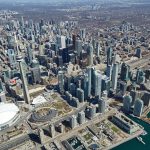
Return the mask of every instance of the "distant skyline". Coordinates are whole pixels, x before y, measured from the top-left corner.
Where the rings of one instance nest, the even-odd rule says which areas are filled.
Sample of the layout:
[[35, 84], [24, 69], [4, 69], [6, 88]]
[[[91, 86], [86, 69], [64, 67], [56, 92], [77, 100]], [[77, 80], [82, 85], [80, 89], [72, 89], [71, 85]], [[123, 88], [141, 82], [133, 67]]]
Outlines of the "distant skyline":
[[149, 2], [149, 0], [4, 0], [0, 0], [0, 4], [2, 2], [8, 2], [17, 3], [15, 2], [20, 3], [54, 3], [61, 2], [59, 3], [64, 2], [76, 2], [74, 3], [78, 2], [82, 2], [83, 4], [84, 1], [87, 2], [107, 2], [105, 1], [110, 2], [142, 2], [140, 3], [145, 2]]

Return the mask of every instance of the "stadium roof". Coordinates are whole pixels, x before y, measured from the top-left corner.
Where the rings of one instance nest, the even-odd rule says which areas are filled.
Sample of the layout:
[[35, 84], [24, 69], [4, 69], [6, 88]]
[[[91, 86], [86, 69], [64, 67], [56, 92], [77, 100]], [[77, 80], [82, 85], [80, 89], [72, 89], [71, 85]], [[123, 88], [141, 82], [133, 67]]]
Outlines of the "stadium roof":
[[4, 124], [10, 121], [19, 111], [19, 109], [15, 104], [11, 103], [0, 103], [0, 125]]

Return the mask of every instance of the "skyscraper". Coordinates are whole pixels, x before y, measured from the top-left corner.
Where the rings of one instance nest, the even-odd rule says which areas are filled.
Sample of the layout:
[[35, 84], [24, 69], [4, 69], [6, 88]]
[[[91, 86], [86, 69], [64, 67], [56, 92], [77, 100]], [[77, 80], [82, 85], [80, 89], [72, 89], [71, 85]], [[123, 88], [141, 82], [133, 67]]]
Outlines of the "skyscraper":
[[66, 37], [65, 36], [61, 36], [57, 35], [56, 39], [58, 47], [59, 48], [66, 48]]
[[80, 89], [82, 88], [77, 88], [77, 94], [76, 95], [79, 100], [79, 102], [84, 102], [84, 90]]
[[78, 113], [78, 122], [79, 124], [83, 124], [85, 121], [85, 113], [86, 112], [82, 111]]
[[88, 92], [88, 97], [92, 96], [91, 95], [91, 84], [92, 72], [92, 68], [90, 67], [88, 67], [86, 71], [88, 75], [88, 86], [87, 87], [88, 89], [87, 94]]
[[136, 116], [140, 117], [142, 114], [144, 105], [142, 100], [140, 99], [136, 99], [134, 106], [134, 109], [133, 114]]
[[120, 76], [121, 80], [125, 81], [129, 80], [129, 74], [130, 68], [126, 63], [122, 63], [121, 70], [121, 75]]
[[93, 64], [93, 48], [92, 44], [89, 44], [88, 48], [87, 49], [87, 62], [88, 66], [92, 66]]
[[108, 76], [111, 81], [112, 73], [112, 65], [108, 65], [106, 71], [107, 78]]
[[64, 93], [64, 72], [63, 71], [59, 71], [58, 74], [58, 81], [59, 91], [60, 93]]
[[75, 50], [77, 53], [78, 57], [80, 57], [82, 49], [82, 41], [80, 40], [76, 40], [75, 43]]
[[113, 50], [110, 46], [107, 50], [107, 66], [112, 64], [112, 56]]
[[129, 95], [125, 95], [123, 99], [123, 110], [126, 112], [130, 112], [131, 107], [132, 103], [132, 97]]
[[72, 115], [70, 119], [70, 125], [72, 129], [76, 127], [77, 125], [77, 119], [75, 115]]
[[118, 75], [118, 71], [119, 67], [117, 62], [116, 64], [113, 65], [112, 76], [112, 89], [115, 90], [117, 89], [117, 85]]
[[102, 81], [102, 76], [100, 72], [96, 71], [94, 73], [94, 96], [98, 96], [100, 99], [101, 95], [101, 91]]
[[11, 67], [16, 67], [16, 63], [17, 64], [15, 50], [13, 49], [8, 49], [7, 51], [9, 63]]
[[104, 99], [102, 98], [101, 97], [98, 101], [98, 112], [103, 114], [105, 111], [106, 107], [106, 103]]

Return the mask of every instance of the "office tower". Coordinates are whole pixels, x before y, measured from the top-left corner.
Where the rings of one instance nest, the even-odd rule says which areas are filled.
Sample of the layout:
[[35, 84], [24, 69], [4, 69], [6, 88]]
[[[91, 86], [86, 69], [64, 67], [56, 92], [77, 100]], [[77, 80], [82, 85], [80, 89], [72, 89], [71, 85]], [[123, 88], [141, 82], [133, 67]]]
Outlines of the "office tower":
[[51, 137], [53, 138], [55, 135], [55, 129], [54, 124], [50, 124], [49, 127], [49, 132]]
[[93, 64], [93, 48], [92, 44], [89, 44], [88, 48], [87, 49], [87, 62], [88, 66], [92, 66]]
[[58, 47], [59, 48], [66, 48], [66, 37], [64, 36], [57, 35], [56, 39]]
[[141, 84], [145, 83], [145, 74], [142, 70], [138, 69], [137, 72], [136, 76], [136, 80], [137, 84]]
[[96, 44], [96, 56], [99, 57], [100, 56], [101, 48], [100, 43], [98, 41]]
[[150, 105], [150, 92], [146, 91], [140, 91], [141, 93], [141, 99], [143, 100], [144, 104], [145, 105], [149, 107]]
[[13, 49], [8, 49], [7, 52], [8, 56], [8, 60], [11, 67], [16, 67], [17, 64], [15, 50]]
[[27, 46], [27, 54], [28, 64], [30, 65], [32, 63], [33, 57], [33, 52], [30, 46]]
[[70, 93], [73, 95], [71, 96], [76, 96], [76, 85], [74, 83], [70, 83]]
[[93, 119], [94, 115], [95, 117], [96, 111], [96, 107], [93, 105], [92, 105], [88, 107], [88, 114], [87, 115], [89, 116], [86, 116], [90, 119]]
[[98, 99], [98, 112], [103, 114], [105, 111], [106, 107], [106, 103], [104, 99], [103, 98], [99, 98], [101, 99]]
[[63, 94], [64, 92], [64, 72], [63, 71], [59, 71], [58, 74], [58, 80], [59, 92]]
[[77, 125], [77, 119], [75, 115], [72, 115], [70, 119], [70, 125], [73, 130]]
[[29, 92], [27, 86], [27, 84], [24, 72], [23, 67], [23, 59], [21, 55], [18, 55], [17, 58], [17, 62], [18, 60], [21, 75], [23, 89], [23, 93], [24, 99], [27, 104], [30, 104], [30, 99]]
[[107, 50], [107, 66], [110, 65], [112, 65], [112, 56], [113, 50], [110, 46]]
[[69, 104], [71, 104], [72, 99], [72, 95], [67, 91], [66, 91], [65, 95], [66, 93], [66, 98]]
[[134, 115], [140, 117], [142, 115], [143, 111], [143, 109], [144, 105], [142, 100], [140, 99], [136, 99], [135, 101], [133, 113]]
[[132, 97], [129, 95], [125, 95], [123, 98], [123, 110], [126, 112], [130, 112], [130, 111], [132, 104]]
[[89, 85], [88, 74], [86, 72], [84, 75], [83, 82], [83, 86], [85, 101], [87, 99], [90, 92], [88, 90]]
[[102, 80], [102, 76], [100, 72], [96, 71], [94, 73], [94, 96], [98, 96], [100, 99], [101, 95], [101, 90]]
[[120, 76], [121, 80], [126, 81], [128, 81], [130, 77], [129, 76], [130, 67], [125, 63], [122, 63], [121, 70], [121, 75]]
[[135, 56], [137, 56], [139, 58], [143, 57], [142, 56], [142, 52], [140, 47], [139, 46], [136, 50]]
[[112, 89], [115, 90], [117, 89], [117, 85], [118, 75], [118, 66], [119, 68], [118, 63], [117, 63], [113, 65], [112, 74]]
[[76, 95], [79, 100], [79, 102], [82, 102], [80, 103], [84, 102], [84, 90], [80, 89], [82, 88], [77, 88], [77, 94]]
[[78, 108], [80, 104], [78, 98], [74, 97], [72, 97], [71, 105], [74, 107]]
[[68, 48], [64, 48], [62, 51], [62, 55], [63, 63], [69, 63], [69, 49]]
[[72, 79], [73, 77], [67, 74], [65, 77], [65, 87], [66, 91], [70, 91], [70, 84], [72, 81]]
[[121, 95], [122, 96], [126, 93], [127, 87], [127, 83], [121, 80], [120, 79], [117, 83], [117, 94], [119, 92]]
[[80, 31], [80, 35], [82, 39], [85, 39], [86, 37], [86, 29], [81, 29]]
[[62, 67], [63, 65], [63, 60], [62, 56], [58, 56], [57, 63], [58, 66]]
[[85, 113], [86, 112], [82, 111], [78, 113], [78, 123], [81, 124], [85, 123]]
[[23, 15], [21, 18], [21, 27], [24, 28], [25, 27]]
[[110, 81], [111, 80], [112, 74], [112, 65], [108, 65], [106, 71], [106, 76], [109, 77]]
[[41, 81], [41, 74], [40, 70], [39, 63], [35, 58], [32, 62], [31, 67], [31, 72], [34, 84], [35, 83], [40, 83]]
[[12, 35], [8, 35], [7, 37], [8, 47], [9, 49], [13, 49], [15, 44], [15, 40], [13, 36]]
[[[90, 97], [91, 97], [91, 86], [92, 72], [92, 68], [90, 67], [88, 67], [86, 71], [88, 76], [88, 81], [87, 88], [88, 92], [87, 90], [87, 96]], [[86, 88], [86, 87], [85, 86], [85, 88]]]
[[102, 92], [106, 90], [107, 92], [108, 93], [109, 93], [110, 87], [110, 82], [111, 82], [109, 77], [108, 77], [105, 75], [103, 75], [102, 78], [102, 83], [101, 90]]
[[77, 53], [78, 57], [80, 57], [82, 50], [82, 41], [80, 40], [76, 40], [75, 43], [75, 50]]

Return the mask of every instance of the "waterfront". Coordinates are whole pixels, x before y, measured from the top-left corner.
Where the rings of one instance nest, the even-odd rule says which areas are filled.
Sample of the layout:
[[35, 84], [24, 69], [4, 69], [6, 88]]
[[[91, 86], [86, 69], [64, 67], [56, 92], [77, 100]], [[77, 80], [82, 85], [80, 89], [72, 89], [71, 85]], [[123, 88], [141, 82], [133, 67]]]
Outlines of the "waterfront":
[[[127, 142], [125, 142], [125, 143], [118, 146], [112, 149], [113, 150], [126, 150], [127, 148], [131, 149], [142, 150], [150, 150], [150, 126], [149, 124], [144, 122], [145, 121], [140, 120], [137, 118], [131, 117], [133, 116], [127, 116], [132, 119], [139, 124], [142, 125], [147, 133], [147, 135], [143, 136], [141, 134], [141, 136], [143, 140], [146, 144], [145, 145], [140, 142], [135, 138]], [[150, 113], [149, 112], [148, 117], [150, 117]]]

